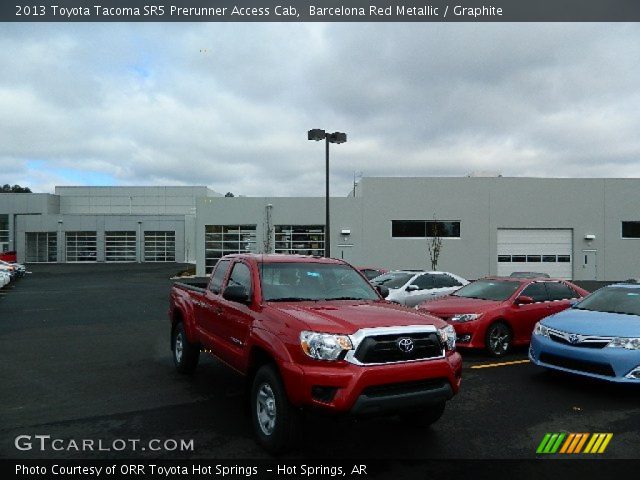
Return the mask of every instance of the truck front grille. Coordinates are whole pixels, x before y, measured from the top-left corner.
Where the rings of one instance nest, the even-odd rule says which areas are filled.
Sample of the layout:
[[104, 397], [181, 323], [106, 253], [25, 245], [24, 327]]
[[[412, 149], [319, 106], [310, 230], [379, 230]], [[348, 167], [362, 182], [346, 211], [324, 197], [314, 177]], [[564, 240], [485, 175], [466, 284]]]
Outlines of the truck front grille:
[[436, 332], [418, 332], [414, 333], [381, 335], [371, 336], [364, 338], [358, 347], [355, 353], [355, 357], [360, 363], [369, 364], [390, 363], [435, 358], [443, 356], [443, 347]]

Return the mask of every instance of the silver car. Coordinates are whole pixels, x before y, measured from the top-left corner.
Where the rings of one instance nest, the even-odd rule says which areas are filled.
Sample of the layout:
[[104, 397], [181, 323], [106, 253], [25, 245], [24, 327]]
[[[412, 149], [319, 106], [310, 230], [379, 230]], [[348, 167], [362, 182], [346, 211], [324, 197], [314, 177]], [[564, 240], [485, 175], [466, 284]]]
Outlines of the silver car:
[[414, 307], [426, 300], [447, 295], [457, 290], [470, 282], [454, 273], [435, 271], [396, 270], [381, 275], [371, 280], [371, 283], [376, 286], [381, 285], [389, 288], [389, 295], [385, 298], [389, 301], [410, 307]]

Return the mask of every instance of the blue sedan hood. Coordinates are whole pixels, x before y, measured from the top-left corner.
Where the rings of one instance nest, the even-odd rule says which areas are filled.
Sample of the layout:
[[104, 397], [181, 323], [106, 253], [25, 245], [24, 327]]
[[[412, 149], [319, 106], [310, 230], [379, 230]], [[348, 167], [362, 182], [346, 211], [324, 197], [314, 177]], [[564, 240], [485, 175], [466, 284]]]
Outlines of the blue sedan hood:
[[590, 311], [570, 308], [561, 312], [543, 319], [541, 323], [545, 326], [565, 332], [587, 335], [618, 337], [640, 337], [640, 316]]

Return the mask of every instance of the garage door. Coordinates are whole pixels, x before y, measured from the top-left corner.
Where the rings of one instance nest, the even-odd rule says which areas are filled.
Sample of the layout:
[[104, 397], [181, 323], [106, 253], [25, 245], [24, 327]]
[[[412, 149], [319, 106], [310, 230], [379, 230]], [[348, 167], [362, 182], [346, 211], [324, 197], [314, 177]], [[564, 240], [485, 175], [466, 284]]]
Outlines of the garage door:
[[107, 231], [105, 234], [105, 262], [136, 262], [137, 258], [136, 239], [136, 231]]
[[144, 231], [144, 262], [175, 262], [175, 231]]
[[97, 235], [95, 231], [80, 231], [76, 232], [66, 232], [66, 262], [96, 262], [97, 258], [97, 243], [96, 239]]
[[555, 278], [571, 279], [573, 274], [572, 261], [572, 229], [499, 229], [497, 233], [497, 241], [498, 263], [497, 271], [499, 276], [507, 276], [513, 272], [522, 271], [546, 273]]

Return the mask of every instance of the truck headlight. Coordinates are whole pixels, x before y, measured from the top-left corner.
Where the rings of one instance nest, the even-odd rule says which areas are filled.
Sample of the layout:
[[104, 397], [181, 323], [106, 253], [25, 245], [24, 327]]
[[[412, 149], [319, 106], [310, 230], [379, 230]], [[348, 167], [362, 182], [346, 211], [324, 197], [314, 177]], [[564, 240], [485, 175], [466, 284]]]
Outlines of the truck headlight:
[[534, 335], [538, 335], [549, 338], [549, 329], [543, 325], [539, 322], [538, 321], [535, 325], [533, 332]]
[[454, 327], [449, 325], [441, 329], [438, 329], [438, 333], [440, 337], [441, 342], [446, 345], [446, 349], [451, 351], [455, 350], [456, 342], [456, 333]]
[[482, 314], [467, 313], [465, 314], [455, 314], [451, 317], [451, 321], [458, 322], [466, 322], [475, 320], [481, 317]]
[[606, 347], [613, 348], [624, 348], [630, 350], [640, 350], [640, 338], [615, 337], [611, 341]]
[[302, 350], [310, 357], [318, 360], [333, 361], [339, 360], [343, 358], [347, 351], [353, 349], [353, 345], [348, 335], [340, 335], [321, 333], [309, 331], [302, 331], [300, 334], [300, 341]]

